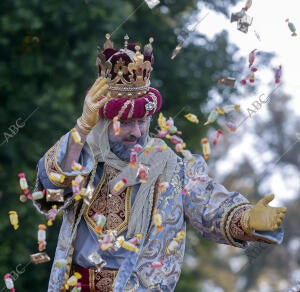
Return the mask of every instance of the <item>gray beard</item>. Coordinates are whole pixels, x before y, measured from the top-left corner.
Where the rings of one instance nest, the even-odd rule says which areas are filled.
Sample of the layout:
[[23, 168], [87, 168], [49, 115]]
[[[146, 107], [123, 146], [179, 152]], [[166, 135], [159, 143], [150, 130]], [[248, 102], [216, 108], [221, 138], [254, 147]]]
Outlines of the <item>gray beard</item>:
[[[132, 148], [133, 150], [134, 145], [126, 145], [118, 141], [119, 142], [113, 141], [113, 140], [109, 138], [110, 150], [120, 159], [124, 161], [129, 162], [130, 160], [130, 156]], [[146, 139], [146, 135], [141, 137], [140, 137], [137, 142], [138, 145], [139, 143], [142, 147], [144, 144]]]

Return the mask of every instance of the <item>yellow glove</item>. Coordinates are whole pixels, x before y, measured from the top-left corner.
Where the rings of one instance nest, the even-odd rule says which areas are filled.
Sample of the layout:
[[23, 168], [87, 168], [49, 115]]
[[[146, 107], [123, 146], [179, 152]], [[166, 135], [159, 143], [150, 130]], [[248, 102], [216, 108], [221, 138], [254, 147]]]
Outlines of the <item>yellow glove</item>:
[[99, 98], [106, 93], [108, 89], [107, 81], [108, 80], [102, 77], [99, 77], [94, 83], [88, 92], [87, 96], [85, 98], [83, 109], [83, 111], [81, 117], [77, 119], [77, 124], [82, 131], [87, 134], [88, 134], [93, 127], [94, 127], [97, 122], [99, 118], [98, 110], [107, 100], [107, 98], [105, 98], [100, 101], [98, 101]]
[[267, 204], [274, 199], [274, 194], [270, 194], [265, 197], [257, 202], [257, 204], [253, 206], [253, 208], [246, 210], [242, 216], [241, 223], [243, 230], [247, 233], [252, 234], [253, 230], [264, 231], [276, 231], [280, 225], [283, 219], [286, 212], [286, 207], [272, 207]]

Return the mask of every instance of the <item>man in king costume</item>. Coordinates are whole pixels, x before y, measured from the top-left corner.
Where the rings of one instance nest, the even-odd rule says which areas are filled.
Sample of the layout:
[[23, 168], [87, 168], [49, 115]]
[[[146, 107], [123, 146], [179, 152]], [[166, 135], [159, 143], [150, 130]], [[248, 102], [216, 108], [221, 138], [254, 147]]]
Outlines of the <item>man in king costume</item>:
[[150, 117], [161, 109], [162, 98], [158, 90], [150, 86], [150, 77], [153, 61], [151, 38], [142, 51], [139, 45], [129, 44], [126, 35], [124, 47], [119, 50], [113, 48], [113, 44], [107, 34], [103, 50], [98, 51], [97, 64], [99, 76], [88, 92], [84, 102], [83, 111], [74, 128], [60, 139], [39, 161], [36, 190], [46, 190], [46, 197], [34, 202], [39, 211], [49, 216], [55, 202], [58, 211], [63, 211], [63, 219], [48, 287], [49, 292], [66, 291], [80, 291], [75, 289], [81, 287], [81, 291], [173, 291], [180, 276], [184, 255], [186, 222], [190, 223], [200, 235], [215, 242], [245, 248], [250, 240], [279, 244], [284, 237], [280, 226], [287, 209], [268, 206], [274, 195], [267, 196], [254, 205], [238, 192], [231, 192], [208, 176], [205, 160], [199, 154], [185, 159], [180, 157], [159, 138], [149, 138]]

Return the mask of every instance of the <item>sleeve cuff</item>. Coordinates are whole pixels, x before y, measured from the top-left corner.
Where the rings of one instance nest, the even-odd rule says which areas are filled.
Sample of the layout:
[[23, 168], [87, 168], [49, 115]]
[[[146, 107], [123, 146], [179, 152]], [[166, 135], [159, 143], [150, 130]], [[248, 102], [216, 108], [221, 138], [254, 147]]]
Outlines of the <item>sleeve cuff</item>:
[[70, 134], [69, 132], [59, 140], [55, 145], [51, 147], [45, 155], [44, 165], [48, 178], [53, 185], [60, 188], [64, 188], [70, 186], [72, 181], [76, 176], [80, 174], [86, 179], [89, 174], [92, 170], [95, 163], [95, 160], [92, 152], [88, 144], [86, 142], [83, 148], [79, 159], [79, 163], [84, 166], [84, 171], [78, 171], [64, 172], [61, 167], [61, 163], [67, 151], [68, 141]]

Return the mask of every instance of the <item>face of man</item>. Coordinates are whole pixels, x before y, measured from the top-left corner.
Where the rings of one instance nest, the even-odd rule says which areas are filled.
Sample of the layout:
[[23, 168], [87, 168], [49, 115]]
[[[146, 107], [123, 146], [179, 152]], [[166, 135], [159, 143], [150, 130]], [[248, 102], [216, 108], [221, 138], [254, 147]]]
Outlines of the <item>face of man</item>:
[[108, 132], [110, 147], [111, 151], [120, 159], [126, 161], [130, 161], [130, 154], [133, 147], [137, 144], [144, 145], [150, 123], [150, 118], [144, 118], [142, 119], [128, 120], [120, 121], [120, 134], [116, 135], [113, 127], [113, 123], [109, 124]]

